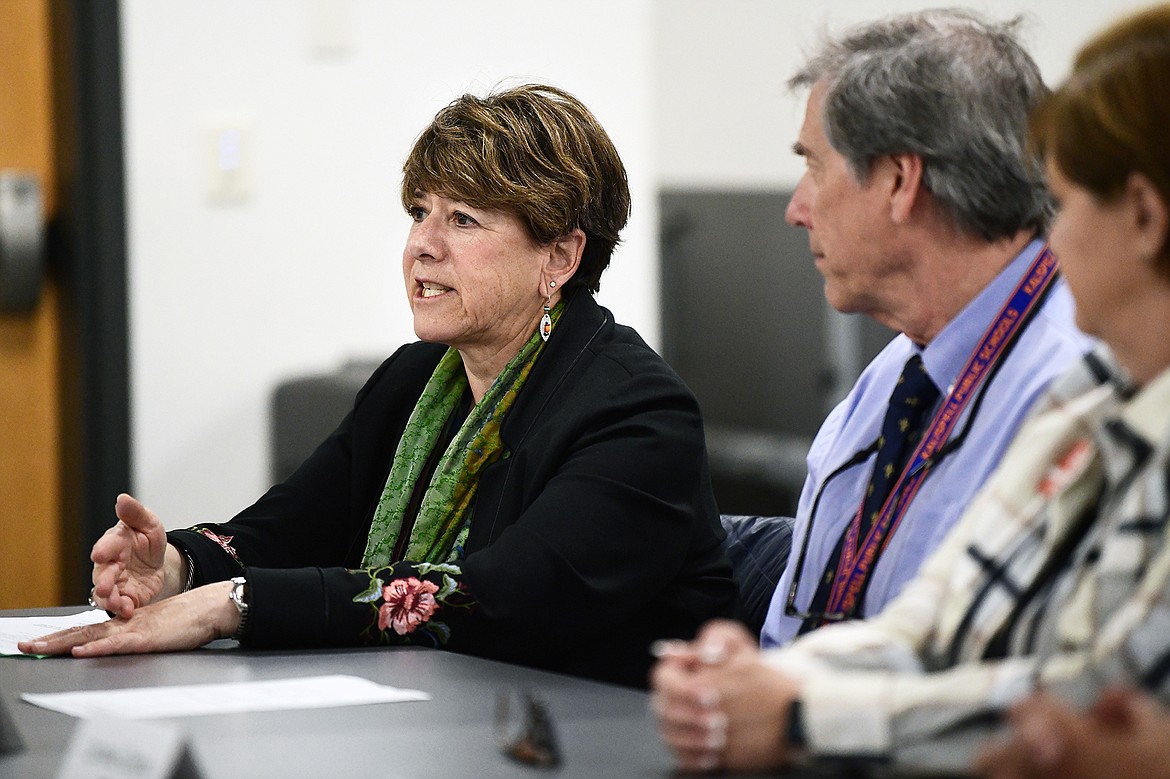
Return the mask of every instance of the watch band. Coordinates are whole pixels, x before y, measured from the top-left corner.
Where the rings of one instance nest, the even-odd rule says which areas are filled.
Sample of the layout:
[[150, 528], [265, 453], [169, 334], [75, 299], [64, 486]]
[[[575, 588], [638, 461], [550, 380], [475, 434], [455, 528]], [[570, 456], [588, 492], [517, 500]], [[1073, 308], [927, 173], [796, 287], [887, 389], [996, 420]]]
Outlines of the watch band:
[[238, 611], [240, 620], [237, 628], [230, 637], [239, 642], [244, 634], [249, 614], [249, 604], [247, 600], [247, 583], [245, 578], [241, 576], [231, 578], [232, 587], [229, 593], [229, 598]]
[[191, 554], [185, 550], [180, 550], [184, 556], [188, 568], [188, 572], [182, 592], [190, 591], [193, 588], [195, 579], [195, 563]]
[[787, 742], [791, 748], [802, 749], [807, 748], [807, 734], [804, 721], [802, 703], [801, 699], [794, 699], [790, 705], [788, 715]]

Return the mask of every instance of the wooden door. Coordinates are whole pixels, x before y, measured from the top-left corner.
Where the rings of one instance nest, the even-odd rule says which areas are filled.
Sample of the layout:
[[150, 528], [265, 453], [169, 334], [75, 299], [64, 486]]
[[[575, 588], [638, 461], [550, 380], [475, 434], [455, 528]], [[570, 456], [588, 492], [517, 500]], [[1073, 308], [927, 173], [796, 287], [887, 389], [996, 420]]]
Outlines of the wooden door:
[[[62, 415], [60, 364], [61, 294], [56, 278], [47, 278], [39, 304], [31, 314], [0, 314], [0, 608], [57, 605], [62, 599], [63, 522], [62, 517]], [[49, 0], [0, 0], [0, 167], [34, 171], [42, 185], [46, 220], [57, 212], [53, 125]]]

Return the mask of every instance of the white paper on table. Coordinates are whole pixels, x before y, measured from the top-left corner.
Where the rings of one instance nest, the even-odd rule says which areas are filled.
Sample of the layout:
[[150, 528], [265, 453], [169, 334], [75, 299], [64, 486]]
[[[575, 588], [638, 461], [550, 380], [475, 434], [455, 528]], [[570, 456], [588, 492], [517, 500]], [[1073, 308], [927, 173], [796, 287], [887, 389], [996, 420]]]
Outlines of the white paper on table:
[[73, 627], [95, 624], [107, 621], [109, 617], [104, 610], [94, 609], [71, 615], [61, 616], [0, 617], [0, 655], [22, 655], [17, 646], [17, 642], [41, 637], [47, 634]]
[[321, 708], [396, 702], [430, 700], [430, 693], [385, 686], [360, 677], [345, 675], [329, 675], [313, 677], [242, 682], [35, 694], [23, 693], [22, 699], [35, 705], [81, 718], [105, 716], [133, 719], [159, 718], [253, 711], [268, 711]]

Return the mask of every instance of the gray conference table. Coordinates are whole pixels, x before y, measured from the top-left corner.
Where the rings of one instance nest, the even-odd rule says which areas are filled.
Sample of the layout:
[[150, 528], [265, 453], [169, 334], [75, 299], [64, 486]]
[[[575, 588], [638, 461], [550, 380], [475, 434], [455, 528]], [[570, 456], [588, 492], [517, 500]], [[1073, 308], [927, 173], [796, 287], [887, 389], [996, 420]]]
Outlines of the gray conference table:
[[[663, 777], [672, 775], [671, 760], [656, 735], [645, 692], [446, 652], [412, 648], [263, 652], [242, 651], [233, 642], [221, 641], [192, 652], [93, 659], [0, 657], [0, 693], [26, 747], [22, 752], [0, 756], [0, 778], [36, 779], [56, 774], [78, 719], [21, 701], [21, 692], [47, 692], [276, 679], [345, 673], [384, 684], [430, 692], [431, 701], [288, 711], [187, 717], [165, 720], [182, 728], [204, 779], [255, 777], [495, 777]], [[496, 745], [494, 723], [496, 695], [500, 689], [531, 690], [546, 701], [561, 749], [563, 764], [555, 772], [521, 765], [502, 755]], [[0, 616], [20, 616], [54, 610], [0, 612]]]

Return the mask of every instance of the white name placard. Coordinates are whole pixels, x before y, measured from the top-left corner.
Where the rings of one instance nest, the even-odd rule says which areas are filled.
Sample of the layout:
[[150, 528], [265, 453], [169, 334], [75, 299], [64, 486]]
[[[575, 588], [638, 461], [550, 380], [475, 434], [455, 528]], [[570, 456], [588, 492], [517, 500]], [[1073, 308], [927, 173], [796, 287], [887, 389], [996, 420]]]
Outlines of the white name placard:
[[83, 720], [79, 723], [70, 741], [58, 779], [199, 779], [200, 775], [179, 726], [167, 723], [104, 718]]

